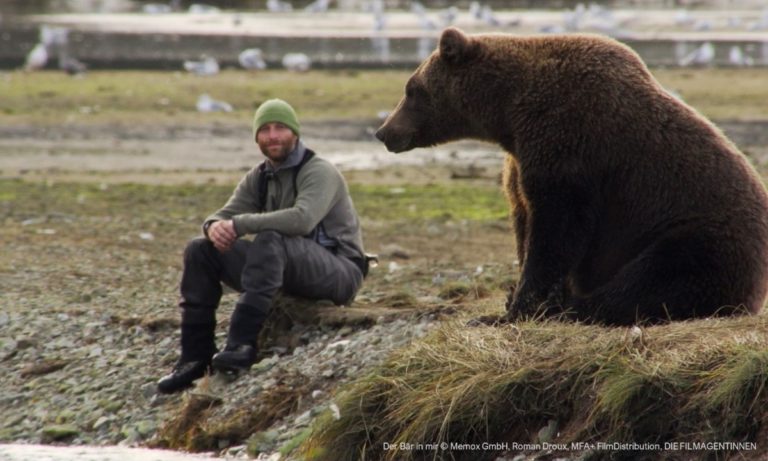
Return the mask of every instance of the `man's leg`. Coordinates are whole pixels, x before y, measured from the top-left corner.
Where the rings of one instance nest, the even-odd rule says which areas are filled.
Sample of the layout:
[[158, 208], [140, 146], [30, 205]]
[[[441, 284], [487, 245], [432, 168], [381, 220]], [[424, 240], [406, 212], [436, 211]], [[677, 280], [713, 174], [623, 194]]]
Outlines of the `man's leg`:
[[187, 245], [184, 254], [184, 268], [180, 287], [181, 297], [179, 304], [181, 311], [181, 356], [172, 373], [162, 378], [158, 383], [158, 389], [162, 392], [173, 392], [189, 387], [194, 380], [203, 376], [209, 368], [212, 356], [217, 352], [215, 344], [215, 330], [216, 322], [215, 313], [222, 295], [221, 281], [239, 290], [239, 274], [244, 263], [246, 242], [238, 242], [229, 252], [221, 253], [206, 238], [196, 238]]
[[220, 369], [248, 369], [256, 359], [256, 344], [259, 333], [271, 310], [274, 296], [281, 287], [287, 293], [315, 299], [329, 299], [338, 304], [351, 301], [362, 281], [362, 274], [355, 264], [349, 260], [335, 255], [315, 242], [301, 237], [285, 237], [274, 231], [260, 232], [246, 252], [246, 260], [241, 277], [241, 285], [243, 292], [231, 317], [227, 346], [223, 352], [216, 354], [213, 360], [213, 367]]

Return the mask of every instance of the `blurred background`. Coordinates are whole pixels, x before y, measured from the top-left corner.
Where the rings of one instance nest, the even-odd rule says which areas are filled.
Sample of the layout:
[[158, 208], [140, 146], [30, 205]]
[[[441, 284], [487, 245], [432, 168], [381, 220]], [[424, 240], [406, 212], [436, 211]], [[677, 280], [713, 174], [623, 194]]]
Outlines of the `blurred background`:
[[[199, 3], [182, 0], [155, 2], [133, 0], [5, 0], [0, 7], [0, 68], [46, 68], [58, 66], [75, 71], [79, 61], [91, 68], [178, 68], [185, 60], [205, 58], [222, 66], [312, 66], [329, 68], [370, 67], [412, 67], [433, 50], [440, 30], [453, 24], [470, 32], [544, 33], [595, 32], [613, 36], [634, 47], [651, 66], [721, 65], [726, 66], [763, 66], [768, 64], [768, 5], [758, 0], [673, 0], [582, 2], [562, 0], [543, 1], [347, 0], [222, 0]], [[242, 57], [243, 50], [252, 50], [250, 56]], [[48, 60], [39, 58], [45, 50]]]

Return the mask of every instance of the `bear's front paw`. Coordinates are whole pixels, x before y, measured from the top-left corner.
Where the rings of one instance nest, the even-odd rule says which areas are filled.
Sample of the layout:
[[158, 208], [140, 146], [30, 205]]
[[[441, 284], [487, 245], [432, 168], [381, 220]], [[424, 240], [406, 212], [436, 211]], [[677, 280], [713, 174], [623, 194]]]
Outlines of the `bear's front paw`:
[[505, 316], [508, 321], [513, 321], [521, 318], [525, 318], [536, 313], [536, 304], [533, 297], [514, 293], [510, 293], [507, 299]]

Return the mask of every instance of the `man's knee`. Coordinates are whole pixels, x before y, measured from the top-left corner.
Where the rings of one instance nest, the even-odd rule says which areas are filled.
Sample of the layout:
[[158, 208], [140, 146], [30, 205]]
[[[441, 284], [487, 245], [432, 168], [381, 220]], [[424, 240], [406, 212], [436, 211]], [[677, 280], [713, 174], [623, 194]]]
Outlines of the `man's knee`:
[[184, 252], [184, 261], [188, 263], [189, 262], [207, 260], [212, 250], [215, 249], [211, 241], [203, 237], [197, 237], [188, 242]]
[[264, 245], [265, 244], [282, 243], [284, 236], [280, 233], [276, 231], [272, 230], [266, 230], [258, 233], [255, 237], [253, 243], [258, 244]]

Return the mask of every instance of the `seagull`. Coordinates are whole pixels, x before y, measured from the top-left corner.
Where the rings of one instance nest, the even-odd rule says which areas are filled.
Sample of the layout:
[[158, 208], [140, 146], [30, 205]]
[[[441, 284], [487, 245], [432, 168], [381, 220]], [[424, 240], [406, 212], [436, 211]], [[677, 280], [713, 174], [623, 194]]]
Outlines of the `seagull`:
[[62, 27], [45, 26], [45, 25], [40, 28], [39, 38], [41, 43], [42, 43], [48, 47], [58, 48], [65, 47], [68, 43], [68, 39], [69, 29]]
[[411, 12], [415, 14], [418, 18], [420, 28], [424, 30], [436, 30], [437, 26], [434, 21], [427, 16], [425, 7], [419, 2], [417, 1], [412, 3], [411, 4]]
[[695, 21], [691, 14], [688, 10], [684, 9], [680, 9], [675, 13], [674, 17], [674, 21], [676, 25], [681, 26], [692, 25]]
[[202, 61], [192, 61], [188, 60], [183, 63], [184, 68], [189, 72], [199, 76], [209, 76], [217, 74], [219, 71], [219, 64], [213, 57], [203, 57]]
[[424, 6], [420, 2], [416, 1], [414, 1], [413, 3], [412, 1], [410, 8], [411, 12], [412, 12], [420, 16], [426, 14], [426, 10]]
[[327, 12], [330, 4], [330, 0], [315, 0], [304, 8], [304, 12], [315, 13]]
[[497, 27], [502, 25], [502, 22], [496, 18], [490, 5], [484, 5], [481, 10], [481, 19], [487, 24], [493, 27]]
[[80, 75], [85, 73], [87, 67], [84, 63], [80, 61], [75, 58], [71, 57], [64, 53], [59, 55], [59, 68], [63, 70], [68, 74], [74, 76]]
[[171, 13], [172, 9], [170, 5], [166, 4], [158, 3], [150, 3], [142, 6], [142, 12], [146, 14], [164, 14]]
[[473, 1], [470, 3], [469, 10], [469, 14], [474, 18], [478, 20], [482, 19], [482, 9], [481, 4], [477, 1]]
[[45, 44], [39, 42], [27, 55], [24, 68], [28, 71], [32, 71], [42, 69], [44, 68], [47, 62], [48, 58], [48, 53]]
[[749, 29], [754, 31], [755, 30], [764, 30], [768, 29], [768, 8], [765, 8], [762, 12], [759, 20], [755, 22], [750, 24]]
[[266, 4], [268, 11], [273, 12], [289, 12], [293, 10], [292, 4], [286, 1], [278, 0], [267, 0]]
[[573, 11], [568, 10], [563, 13], [563, 18], [564, 26], [565, 30], [571, 31], [575, 31], [579, 30], [582, 26], [582, 22], [585, 17], [586, 11], [585, 6], [580, 2]]
[[373, 16], [373, 20], [374, 24], [373, 29], [375, 31], [381, 31], [385, 29], [387, 20], [384, 12], [385, 10], [383, 0], [373, 0], [370, 6], [370, 11]]
[[420, 15], [419, 17], [418, 15], [419, 24], [420, 28], [424, 30], [436, 30], [437, 26], [434, 21], [425, 15]]
[[741, 67], [746, 66], [754, 66], [754, 59], [751, 57], [746, 55], [739, 46], [732, 46], [729, 51], [729, 61], [732, 65]]
[[374, 54], [379, 58], [380, 62], [388, 62], [390, 58], [390, 41], [388, 37], [384, 36], [371, 36], [372, 47]]
[[372, 14], [374, 15], [373, 20], [374, 24], [373, 29], [375, 31], [383, 31], [386, 27], [386, 17], [383, 13], [375, 12]]
[[196, 105], [196, 109], [200, 112], [232, 112], [233, 108], [229, 103], [212, 99], [208, 94], [201, 94], [198, 99]]
[[705, 20], [699, 20], [694, 23], [693, 28], [696, 31], [701, 32], [708, 31], [712, 29], [712, 25], [711, 21]]
[[264, 61], [261, 49], [257, 48], [250, 48], [242, 51], [238, 56], [238, 61], [241, 66], [246, 69], [251, 70], [262, 70], [266, 68], [266, 62]]
[[311, 60], [306, 54], [300, 53], [287, 53], [282, 59], [282, 64], [287, 70], [299, 72], [305, 72], [309, 70], [311, 66]]
[[708, 65], [714, 63], [715, 53], [715, 46], [710, 42], [706, 42], [686, 56], [679, 60], [679, 66], [702, 65]]
[[188, 9], [188, 13], [193, 14], [215, 14], [220, 13], [221, 10], [217, 7], [211, 5], [192, 3]]

